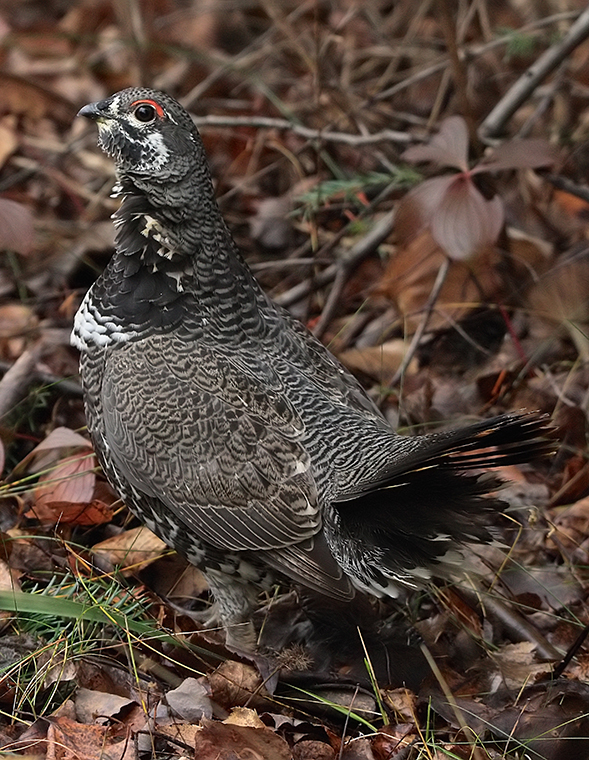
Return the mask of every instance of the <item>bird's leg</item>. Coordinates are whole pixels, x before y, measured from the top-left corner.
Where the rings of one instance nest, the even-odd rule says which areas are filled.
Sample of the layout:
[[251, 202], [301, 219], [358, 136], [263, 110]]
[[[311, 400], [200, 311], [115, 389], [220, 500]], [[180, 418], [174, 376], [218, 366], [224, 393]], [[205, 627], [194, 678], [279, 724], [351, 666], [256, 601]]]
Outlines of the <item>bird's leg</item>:
[[257, 649], [257, 635], [251, 619], [252, 613], [256, 603], [256, 595], [251, 586], [219, 570], [207, 569], [205, 575], [211, 592], [215, 600], [216, 612], [226, 631], [226, 644], [229, 649], [240, 654], [247, 653], [251, 656]]

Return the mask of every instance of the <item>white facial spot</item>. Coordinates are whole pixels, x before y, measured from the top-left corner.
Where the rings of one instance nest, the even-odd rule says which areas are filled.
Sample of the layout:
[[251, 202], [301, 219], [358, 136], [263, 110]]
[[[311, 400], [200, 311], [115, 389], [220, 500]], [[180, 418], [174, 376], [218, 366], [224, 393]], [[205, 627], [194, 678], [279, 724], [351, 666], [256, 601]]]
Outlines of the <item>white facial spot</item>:
[[164, 167], [168, 161], [170, 156], [169, 150], [165, 144], [162, 134], [158, 132], [150, 132], [144, 136], [146, 161], [138, 167], [143, 170], [152, 171], [157, 171]]

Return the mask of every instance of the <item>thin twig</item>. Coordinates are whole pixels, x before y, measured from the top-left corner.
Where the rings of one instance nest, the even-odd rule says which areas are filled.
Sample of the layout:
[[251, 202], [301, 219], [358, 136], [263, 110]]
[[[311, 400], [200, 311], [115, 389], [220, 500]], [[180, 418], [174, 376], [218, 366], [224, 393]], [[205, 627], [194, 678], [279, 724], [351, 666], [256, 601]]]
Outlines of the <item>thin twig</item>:
[[[345, 265], [349, 273], [356, 266], [388, 237], [392, 230], [394, 225], [395, 211], [390, 211], [376, 223], [369, 233], [362, 238], [345, 256]], [[342, 257], [342, 261], [331, 265], [314, 277], [303, 281], [281, 295], [274, 297], [274, 301], [285, 308], [299, 301], [311, 292], [313, 287], [321, 287], [331, 282], [335, 279], [343, 261]], [[324, 255], [324, 249], [318, 251], [318, 255]]]
[[[41, 384], [44, 386], [58, 386], [60, 394], [74, 397], [75, 398], [82, 398], [83, 394], [82, 388], [80, 383], [74, 379], [63, 378], [57, 375], [42, 371], [35, 367], [31, 371], [27, 379], [30, 384]], [[7, 373], [15, 364], [0, 359], [0, 373]]]
[[401, 364], [397, 371], [394, 375], [390, 382], [391, 387], [396, 385], [403, 376], [413, 358], [426, 329], [432, 312], [448, 273], [450, 265], [450, 259], [446, 257], [438, 272], [424, 311], [423, 317], [413, 337]]
[[[271, 25], [268, 30], [258, 37], [237, 55], [226, 60], [222, 60], [220, 55], [214, 57], [210, 56], [209, 64], [212, 69], [208, 76], [189, 91], [181, 100], [182, 105], [188, 110], [201, 99], [204, 94], [214, 83], [227, 74], [246, 67], [248, 58], [251, 60], [252, 56], [263, 54], [264, 47], [269, 44], [273, 44], [272, 38], [276, 36], [277, 30], [276, 26]], [[314, 0], [308, 0], [308, 2], [302, 2], [298, 4], [287, 18], [291, 22], [308, 12], [315, 4]]]
[[323, 335], [337, 308], [343, 288], [349, 276], [357, 266], [383, 242], [393, 229], [396, 210], [392, 210], [382, 218], [362, 240], [352, 248], [348, 254], [341, 257], [337, 264], [337, 269], [333, 286], [330, 292], [323, 311], [314, 328], [313, 333], [319, 338]]
[[551, 183], [557, 189], [562, 190], [583, 200], [589, 203], [589, 187], [577, 184], [564, 176], [548, 173], [543, 175], [544, 179]]
[[14, 405], [26, 395], [29, 387], [34, 378], [35, 366], [47, 344], [40, 338], [33, 345], [26, 349], [5, 374], [0, 382], [0, 419], [13, 409]]
[[381, 142], [400, 142], [405, 144], [415, 140], [409, 133], [386, 129], [377, 133], [362, 135], [313, 129], [292, 122], [287, 119], [253, 116], [220, 116], [216, 115], [200, 116], [193, 115], [193, 119], [198, 127], [246, 127], [285, 130], [290, 131], [307, 139], [342, 143], [355, 146], [375, 144]]
[[[371, 97], [367, 104], [386, 99], [411, 86], [445, 69], [448, 65], [448, 61], [445, 56], [442, 60], [416, 72], [415, 74], [408, 76], [401, 81]], [[459, 52], [460, 57], [469, 60], [476, 58], [496, 48], [507, 44], [512, 38], [514, 34], [510, 33], [481, 45], [474, 45]], [[519, 33], [526, 33], [563, 21], [569, 20], [578, 16], [574, 10], [555, 14], [523, 26], [519, 29]]]
[[456, 94], [461, 112], [467, 124], [471, 145], [477, 143], [476, 125], [468, 95], [468, 81], [464, 56], [461, 56], [458, 43], [455, 17], [456, 11], [454, 4], [451, 0], [437, 0], [437, 4], [439, 20], [444, 36], [449, 57], [451, 71]]
[[520, 106], [526, 101], [545, 77], [549, 74], [580, 44], [589, 37], [589, 7], [577, 17], [562, 41], [546, 50], [542, 56], [519, 78], [486, 118], [480, 128], [479, 132], [482, 139], [496, 137], [503, 129], [506, 123]]
[[447, 700], [449, 706], [453, 713], [465, 736], [471, 743], [469, 757], [475, 760], [481, 760], [487, 753], [482, 754], [484, 750], [476, 744], [478, 740], [475, 732], [466, 722], [462, 711], [459, 706], [455, 696], [452, 692], [446, 679], [442, 673], [431, 653], [425, 644], [421, 644], [421, 650]]
[[561, 677], [568, 666], [585, 642], [589, 634], [589, 624], [582, 629], [582, 630], [575, 641], [569, 649], [563, 659], [555, 668], [551, 675], [551, 680], [557, 680]]

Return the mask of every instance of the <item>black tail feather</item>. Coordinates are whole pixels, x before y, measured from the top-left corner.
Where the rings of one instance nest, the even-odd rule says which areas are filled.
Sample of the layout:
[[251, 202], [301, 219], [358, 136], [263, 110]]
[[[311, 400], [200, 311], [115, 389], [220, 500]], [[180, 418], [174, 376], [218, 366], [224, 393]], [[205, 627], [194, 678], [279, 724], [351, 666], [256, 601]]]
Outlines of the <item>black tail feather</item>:
[[522, 463], [547, 456], [555, 451], [556, 443], [550, 436], [552, 431], [547, 415], [524, 413], [511, 413], [455, 430], [445, 431], [415, 438], [408, 437], [403, 439], [406, 445], [396, 447], [394, 459], [383, 471], [361, 483], [337, 500], [345, 501], [386, 486], [398, 483], [409, 473], [433, 468], [457, 471], [490, 468]]
[[456, 562], [457, 557], [450, 552], [465, 543], [490, 541], [494, 536], [489, 528], [493, 515], [505, 508], [505, 503], [491, 493], [500, 487], [501, 481], [487, 473], [467, 473], [473, 469], [518, 463], [546, 455], [555, 449], [546, 419], [539, 415], [510, 414], [455, 431], [445, 432], [419, 438], [407, 451], [396, 451], [393, 464], [377, 477], [333, 505], [337, 513], [336, 521], [340, 564], [375, 592], [390, 593], [390, 582], [413, 586], [429, 572], [443, 574], [444, 564]]

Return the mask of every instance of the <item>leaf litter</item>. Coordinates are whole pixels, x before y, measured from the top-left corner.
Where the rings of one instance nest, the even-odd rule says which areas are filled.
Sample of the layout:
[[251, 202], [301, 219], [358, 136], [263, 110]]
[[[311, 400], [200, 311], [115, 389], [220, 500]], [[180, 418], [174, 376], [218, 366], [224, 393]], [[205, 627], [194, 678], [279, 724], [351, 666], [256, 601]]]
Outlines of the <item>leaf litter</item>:
[[[584, 3], [465, 3], [453, 15], [458, 58], [450, 55], [441, 7], [407, 2], [254, 3], [229, 8], [220, 2], [129, 4], [79, 1], [0, 5], [0, 252], [0, 450], [2, 454], [0, 521], [2, 592], [50, 597], [54, 617], [9, 609], [2, 614], [4, 652], [0, 651], [1, 751], [69, 758], [133, 758], [161, 751], [176, 757], [337, 758], [497, 757], [582, 758], [587, 757], [587, 574], [589, 537], [587, 444], [589, 285], [586, 269], [589, 205], [584, 189], [587, 161], [583, 91], [588, 42], [583, 41], [503, 125], [501, 140], [485, 146], [473, 131], [521, 75], [565, 34]], [[167, 89], [184, 100], [200, 123], [224, 214], [263, 285], [312, 327], [319, 324], [324, 342], [360, 376], [395, 428], [415, 431], [495, 412], [528, 407], [553, 415], [561, 446], [549, 464], [511, 468], [507, 518], [497, 529], [503, 549], [481, 553], [468, 580], [414, 595], [399, 607], [375, 601], [358, 610], [325, 609], [283, 587], [262, 598], [256, 621], [264, 639], [279, 649], [281, 673], [264, 673], [225, 649], [202, 574], [185, 564], [128, 514], [97, 469], [86, 438], [75, 355], [68, 340], [74, 309], [112, 251], [113, 167], [95, 147], [95, 135], [74, 119], [79, 106], [140, 82]], [[367, 252], [358, 243], [393, 210], [393, 232]], [[59, 614], [61, 601], [76, 602], [79, 618]], [[441, 266], [449, 268], [435, 299], [431, 296]], [[415, 353], [407, 359], [407, 347], [418, 332]], [[402, 366], [402, 383], [390, 384]], [[82, 611], [94, 610], [90, 626]]]

